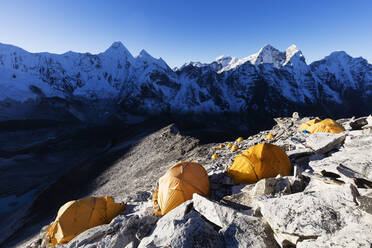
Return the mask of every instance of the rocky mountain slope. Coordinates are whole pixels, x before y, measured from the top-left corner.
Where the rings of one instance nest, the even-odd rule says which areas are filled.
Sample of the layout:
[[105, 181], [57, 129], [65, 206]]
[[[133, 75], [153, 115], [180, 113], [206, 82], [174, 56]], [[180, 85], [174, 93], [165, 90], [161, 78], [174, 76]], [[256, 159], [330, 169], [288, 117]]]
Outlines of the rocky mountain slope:
[[[0, 248], [2, 243], [15, 233], [17, 235], [27, 235], [36, 229], [28, 229], [30, 223], [37, 226], [44, 222], [49, 220], [52, 210], [64, 202], [88, 193], [97, 187], [93, 183], [83, 191], [76, 188], [82, 189], [113, 164], [115, 160], [126, 154], [130, 147], [135, 143], [162, 127], [165, 123], [158, 123], [156, 119], [130, 126], [92, 127], [78, 123], [40, 122], [12, 121], [8, 123], [0, 123], [0, 180]], [[22, 234], [15, 232], [22, 227]]]
[[[128, 208], [110, 223], [87, 230], [62, 247], [303, 247], [370, 247], [372, 243], [372, 161], [370, 154], [372, 147], [372, 117], [342, 119], [338, 120], [347, 130], [339, 134], [318, 133], [312, 134], [298, 132], [299, 125], [311, 118], [299, 118], [296, 114], [292, 118], [275, 118], [276, 124], [271, 130], [263, 131], [238, 143], [239, 151], [233, 152], [226, 148], [213, 150], [218, 144], [199, 144], [195, 138], [184, 136], [176, 126], [172, 125], [158, 131], [137, 142], [125, 156], [92, 184], [96, 186], [94, 191], [86, 191], [85, 195], [97, 195], [108, 194], [113, 196], [118, 200], [128, 201]], [[193, 199], [184, 203], [161, 218], [153, 215], [151, 197], [156, 181], [171, 165], [182, 160], [191, 160], [201, 163], [207, 169], [211, 185], [211, 193], [208, 198], [194, 194]], [[225, 175], [226, 169], [232, 162], [235, 156], [251, 146], [262, 142], [269, 142], [277, 145], [286, 151], [294, 168], [291, 176], [264, 179], [254, 184], [246, 185], [235, 185], [230, 178]], [[28, 247], [44, 247], [43, 230], [40, 237], [24, 245]], [[271, 140], [264, 140], [268, 133], [274, 134], [275, 138]], [[220, 155], [214, 160], [210, 158], [215, 153]], [[132, 180], [127, 180], [127, 176], [133, 176]], [[145, 159], [147, 152], [149, 160]]]
[[324, 58], [308, 65], [301, 51], [293, 44], [284, 53], [268, 45], [261, 49], [257, 53], [242, 59], [222, 56], [211, 63], [190, 62], [173, 71], [162, 59], [156, 59], [143, 50], [134, 58], [121, 42], [115, 42], [105, 52], [97, 54], [68, 52], [60, 55], [47, 53], [30, 53], [20, 48], [9, 45], [0, 44], [0, 120], [19, 119], [30, 119], [79, 120], [87, 122], [102, 122], [113, 119], [128, 120], [128, 113], [153, 115], [162, 114], [170, 114], [178, 116], [208, 114], [214, 115], [235, 114], [242, 116], [254, 116], [262, 122], [276, 116], [284, 116], [298, 110], [305, 114], [327, 114], [332, 116], [368, 114], [365, 109], [372, 104], [372, 65], [362, 58], [352, 58], [344, 52], [335, 52]]

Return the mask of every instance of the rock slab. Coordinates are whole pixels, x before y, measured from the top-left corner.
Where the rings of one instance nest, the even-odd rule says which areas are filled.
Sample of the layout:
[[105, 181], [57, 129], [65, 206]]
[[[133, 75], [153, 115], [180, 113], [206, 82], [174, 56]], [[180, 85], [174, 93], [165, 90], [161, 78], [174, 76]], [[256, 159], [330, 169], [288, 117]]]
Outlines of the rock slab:
[[310, 148], [316, 152], [317, 153], [324, 153], [328, 152], [332, 150], [344, 142], [346, 135], [345, 133], [336, 134], [328, 133], [315, 133], [311, 135], [306, 139], [306, 146]]

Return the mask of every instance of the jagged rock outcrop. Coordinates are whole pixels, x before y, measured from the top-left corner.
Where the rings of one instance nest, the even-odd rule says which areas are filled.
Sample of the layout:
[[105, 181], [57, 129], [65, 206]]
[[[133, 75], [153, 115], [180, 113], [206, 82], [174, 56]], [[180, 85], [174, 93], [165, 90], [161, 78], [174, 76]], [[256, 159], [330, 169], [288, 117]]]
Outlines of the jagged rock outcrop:
[[361, 131], [350, 131], [346, 138], [343, 146], [340, 150], [335, 152], [330, 156], [323, 159], [319, 160], [310, 161], [309, 165], [317, 172], [324, 170], [330, 172], [340, 175], [340, 179], [342, 180], [351, 182], [357, 178], [361, 178], [367, 180], [372, 181], [372, 162], [370, 156], [370, 152], [372, 148], [372, 143], [370, 139], [370, 135], [366, 135]]
[[299, 240], [310, 239], [316, 239], [321, 236], [332, 234], [352, 223], [359, 224], [365, 216], [357, 207], [355, 201], [357, 190], [348, 184], [344, 186], [338, 186], [332, 190], [330, 189], [323, 191], [299, 193], [271, 199], [265, 199], [258, 202], [263, 218], [268, 222], [275, 232], [277, 240], [280, 244], [285, 245], [287, 241], [295, 245]]
[[315, 133], [307, 138], [306, 141], [306, 146], [310, 148], [316, 153], [320, 153], [322, 154], [328, 152], [332, 150], [344, 142], [346, 135], [346, 134], [319, 133]]
[[210, 223], [204, 221], [201, 215], [196, 211], [192, 209], [192, 202], [188, 201], [174, 209], [159, 220], [150, 235], [142, 240], [138, 247], [191, 247], [224, 247], [224, 241], [222, 237], [214, 228]]
[[232, 221], [229, 225], [220, 230], [221, 233], [223, 233], [225, 241], [225, 247], [237, 247], [241, 248], [246, 247], [257, 247], [255, 248], [263, 247], [272, 248], [279, 247], [275, 241], [273, 237], [273, 233], [270, 227], [260, 218], [255, 217], [246, 215], [237, 215]]

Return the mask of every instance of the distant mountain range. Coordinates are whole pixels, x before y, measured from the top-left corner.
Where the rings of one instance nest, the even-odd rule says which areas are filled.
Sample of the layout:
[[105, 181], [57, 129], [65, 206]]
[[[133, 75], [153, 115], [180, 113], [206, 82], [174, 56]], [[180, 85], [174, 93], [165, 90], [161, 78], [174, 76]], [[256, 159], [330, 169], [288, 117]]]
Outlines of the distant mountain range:
[[154, 115], [163, 114], [179, 116], [222, 115], [235, 115], [264, 120], [276, 116], [290, 115], [294, 111], [309, 115], [327, 115], [331, 116], [364, 115], [372, 112], [372, 65], [362, 58], [354, 58], [341, 51], [334, 52], [319, 61], [307, 64], [301, 51], [294, 45], [282, 52], [269, 45], [262, 48], [257, 53], [241, 59], [225, 56], [221, 56], [211, 63], [189, 62], [178, 68], [171, 69], [164, 60], [154, 58], [144, 50], [134, 58], [121, 42], [115, 42], [103, 53], [96, 54], [68, 52], [60, 55], [47, 53], [30, 53], [17, 47], [0, 43], [0, 120], [25, 119], [45, 119], [62, 120], [75, 119], [85, 122], [100, 123], [116, 119], [127, 120], [136, 115]]

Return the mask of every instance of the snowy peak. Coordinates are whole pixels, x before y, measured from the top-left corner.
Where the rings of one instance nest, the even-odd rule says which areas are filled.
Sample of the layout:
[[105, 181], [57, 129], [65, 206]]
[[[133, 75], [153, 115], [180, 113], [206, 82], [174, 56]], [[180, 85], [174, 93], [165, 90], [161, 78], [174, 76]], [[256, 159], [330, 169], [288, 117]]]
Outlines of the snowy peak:
[[232, 58], [233, 57], [229, 56], [222, 55], [218, 57], [217, 57], [215, 61], [219, 63], [224, 66], [226, 66], [231, 62]]
[[287, 57], [291, 57], [298, 52], [302, 52], [297, 48], [297, 46], [293, 44], [286, 49], [286, 53]]
[[154, 58], [144, 49], [142, 49], [139, 54], [139, 57]]
[[[371, 67], [365, 59], [361, 58], [354, 58], [349, 55], [343, 51], [336, 51], [327, 56], [323, 59], [318, 61], [313, 62], [310, 66], [312, 71], [317, 74], [317, 75], [322, 81], [329, 80], [331, 84], [333, 88], [343, 92], [348, 88], [357, 89], [365, 85], [366, 93], [370, 94], [369, 86], [371, 79], [372, 72]], [[332, 80], [328, 79], [332, 78]]]
[[220, 55], [222, 56], [217, 57], [215, 61], [223, 67], [226, 67], [231, 65], [237, 62], [239, 59], [235, 57]]
[[292, 45], [286, 49], [285, 55], [286, 57], [285, 61], [283, 64], [283, 66], [287, 65], [289, 63], [293, 64], [291, 65], [297, 64], [302, 62], [305, 63], [305, 59], [301, 51], [293, 44], [294, 45]]
[[349, 55], [346, 52], [342, 51], [335, 51], [321, 60], [313, 62], [311, 65], [313, 67], [318, 67], [323, 64], [324, 67], [327, 67], [328, 70], [334, 70], [338, 68], [336, 67], [342, 67], [344, 68], [349, 67], [353, 67], [360, 63], [364, 64], [368, 64], [366, 60], [362, 58], [354, 58]]
[[325, 57], [326, 60], [333, 60], [344, 61], [348, 61], [353, 58], [344, 51], [336, 51], [334, 52], [333, 52], [328, 56]]
[[257, 54], [257, 60], [258, 58], [262, 58], [262, 59], [266, 57], [266, 59], [271, 59], [281, 53], [280, 51], [269, 44], [259, 50]]
[[103, 54], [114, 57], [127, 57], [129, 60], [133, 60], [133, 56], [132, 55], [129, 51], [122, 43], [123, 42], [117, 41], [119, 42], [114, 42]]
[[137, 67], [138, 66], [140, 66], [144, 64], [148, 65], [149, 64], [155, 65], [160, 67], [164, 69], [169, 69], [169, 67], [162, 58], [157, 59], [150, 55], [146, 50], [142, 49], [139, 54], [139, 55], [135, 57]]
[[255, 54], [248, 57], [248, 62], [249, 60], [252, 64], [257, 65], [267, 63], [273, 64], [274, 67], [279, 68], [280, 68], [283, 62], [284, 58], [284, 54], [277, 49], [273, 47], [270, 45], [266, 45], [266, 46], [262, 48]]
[[257, 66], [263, 64], [272, 64], [274, 68], [280, 69], [291, 61], [293, 57], [298, 57], [299, 61], [305, 62], [304, 58], [301, 52], [295, 45], [291, 45], [285, 52], [282, 52], [270, 45], [265, 45], [267, 46], [262, 47], [258, 52], [247, 57], [240, 59], [232, 57], [226, 56], [221, 56], [216, 59], [217, 63], [219, 60], [222, 65], [223, 62], [223, 68], [218, 72], [221, 72], [236, 68], [237, 67], [248, 62], [253, 65]]
[[123, 42], [118, 41], [117, 42], [113, 42], [113, 44], [107, 49], [120, 50], [126, 50], [125, 46], [121, 43]]

